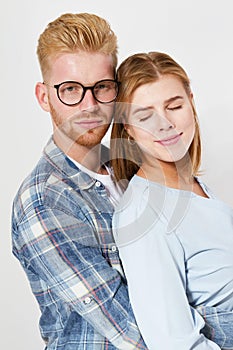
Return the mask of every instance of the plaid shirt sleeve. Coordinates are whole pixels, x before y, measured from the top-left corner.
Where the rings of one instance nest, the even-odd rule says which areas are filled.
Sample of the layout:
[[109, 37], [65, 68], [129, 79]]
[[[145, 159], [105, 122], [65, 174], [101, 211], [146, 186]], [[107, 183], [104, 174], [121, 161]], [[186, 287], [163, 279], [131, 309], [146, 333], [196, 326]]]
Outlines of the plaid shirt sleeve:
[[[90, 218], [78, 215], [74, 216], [67, 210], [56, 205], [41, 204], [24, 210], [24, 215], [16, 220], [17, 214], [13, 215], [13, 251], [25, 269], [30, 270], [39, 275], [45, 286], [41, 290], [30, 281], [33, 292], [38, 299], [45, 293], [51, 293], [88, 321], [98, 333], [106, 338], [118, 349], [147, 349], [139, 331], [130, 305], [127, 288], [119, 272], [110, 265], [102, 254], [101, 247], [97, 244], [93, 244], [93, 228], [90, 223]], [[17, 206], [23, 205], [18, 201]]]

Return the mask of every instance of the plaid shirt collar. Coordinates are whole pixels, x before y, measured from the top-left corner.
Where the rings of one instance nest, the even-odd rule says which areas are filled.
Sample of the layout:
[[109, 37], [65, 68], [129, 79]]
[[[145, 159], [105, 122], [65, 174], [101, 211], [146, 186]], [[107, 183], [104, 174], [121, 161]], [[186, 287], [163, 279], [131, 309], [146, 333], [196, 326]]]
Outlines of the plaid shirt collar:
[[[86, 173], [80, 170], [66, 155], [55, 143], [52, 137], [51, 137], [48, 142], [44, 149], [44, 155], [47, 161], [55, 168], [64, 175], [65, 178], [70, 178], [72, 181], [79, 189], [84, 190], [88, 189], [93, 186], [96, 180], [91, 177]], [[106, 146], [102, 145], [101, 154], [101, 159], [102, 163], [109, 162], [109, 150]]]

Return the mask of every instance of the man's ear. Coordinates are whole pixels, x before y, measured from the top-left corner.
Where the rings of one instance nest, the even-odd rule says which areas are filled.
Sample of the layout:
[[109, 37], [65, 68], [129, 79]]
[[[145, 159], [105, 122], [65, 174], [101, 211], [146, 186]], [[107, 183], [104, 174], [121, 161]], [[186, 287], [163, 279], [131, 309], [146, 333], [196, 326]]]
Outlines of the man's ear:
[[50, 108], [49, 104], [48, 95], [47, 86], [44, 84], [40, 82], [36, 84], [35, 90], [35, 94], [38, 101], [42, 109], [47, 112], [50, 112]]

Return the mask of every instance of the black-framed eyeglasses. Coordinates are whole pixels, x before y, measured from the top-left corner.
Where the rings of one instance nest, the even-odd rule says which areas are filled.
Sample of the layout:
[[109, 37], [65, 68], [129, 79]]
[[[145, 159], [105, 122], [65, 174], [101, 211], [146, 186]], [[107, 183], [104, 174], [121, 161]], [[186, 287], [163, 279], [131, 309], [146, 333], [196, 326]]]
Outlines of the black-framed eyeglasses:
[[[74, 106], [79, 104], [83, 99], [87, 90], [91, 90], [92, 94], [96, 101], [103, 104], [113, 102], [116, 98], [118, 94], [119, 88], [119, 82], [115, 80], [108, 79], [104, 79], [95, 83], [93, 86], [85, 86], [78, 82], [74, 81], [66, 81], [52, 86], [57, 90], [57, 95], [60, 101], [64, 104], [70, 106]], [[43, 83], [46, 85], [50, 86], [49, 84]]]

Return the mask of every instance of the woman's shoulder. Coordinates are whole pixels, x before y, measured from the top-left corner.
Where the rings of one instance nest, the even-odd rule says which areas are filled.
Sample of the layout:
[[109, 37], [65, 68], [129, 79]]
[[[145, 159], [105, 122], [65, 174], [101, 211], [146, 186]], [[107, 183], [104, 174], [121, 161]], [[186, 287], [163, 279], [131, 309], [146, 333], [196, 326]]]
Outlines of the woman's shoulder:
[[147, 189], [146, 181], [140, 181], [139, 177], [135, 176], [130, 180], [130, 181], [117, 206], [115, 210], [115, 214], [113, 215], [123, 215], [124, 212], [126, 216], [131, 214], [140, 207], [140, 204], [145, 201], [144, 200], [146, 195]]

